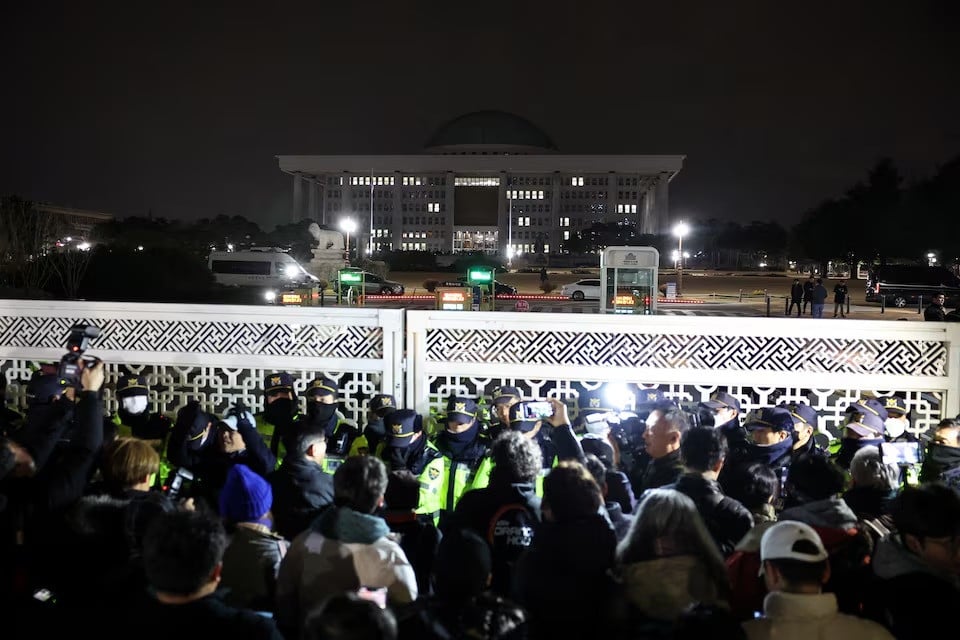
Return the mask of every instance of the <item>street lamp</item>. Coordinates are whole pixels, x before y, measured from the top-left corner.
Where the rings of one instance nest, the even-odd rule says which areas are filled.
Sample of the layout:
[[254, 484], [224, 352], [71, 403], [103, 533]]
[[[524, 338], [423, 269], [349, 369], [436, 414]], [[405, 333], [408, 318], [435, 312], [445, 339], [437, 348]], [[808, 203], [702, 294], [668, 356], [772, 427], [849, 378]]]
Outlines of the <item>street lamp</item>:
[[937, 260], [936, 254], [933, 252], [928, 252], [926, 258], [927, 256], [928, 262], [928, 266], [933, 266], [936, 264]]
[[690, 229], [689, 225], [681, 221], [675, 225], [673, 231], [674, 235], [678, 237], [678, 246], [677, 253], [678, 257], [677, 276], [677, 290], [679, 295], [682, 295], [683, 288], [682, 283], [683, 260], [684, 256], [682, 247], [683, 237], [689, 233]]
[[341, 230], [345, 232], [346, 236], [346, 253], [348, 264], [350, 261], [350, 234], [356, 231], [356, 222], [350, 218], [345, 218], [341, 220], [340, 225]]

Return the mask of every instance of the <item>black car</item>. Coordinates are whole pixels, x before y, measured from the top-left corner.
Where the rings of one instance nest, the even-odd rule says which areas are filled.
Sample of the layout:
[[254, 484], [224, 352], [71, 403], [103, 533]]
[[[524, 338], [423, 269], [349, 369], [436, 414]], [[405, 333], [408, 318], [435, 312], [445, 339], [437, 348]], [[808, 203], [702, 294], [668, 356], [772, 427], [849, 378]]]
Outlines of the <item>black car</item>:
[[901, 265], [884, 265], [871, 271], [867, 280], [865, 300], [869, 302], [878, 302], [883, 298], [886, 305], [902, 308], [908, 305], [921, 303], [926, 304], [936, 293], [941, 292], [946, 295], [945, 306], [952, 308], [960, 305], [960, 279], [947, 268], [937, 266]]
[[[495, 280], [495, 296], [504, 295], [515, 295], [519, 292], [516, 287]], [[467, 283], [467, 276], [460, 276], [457, 280], [460, 286], [465, 286]]]

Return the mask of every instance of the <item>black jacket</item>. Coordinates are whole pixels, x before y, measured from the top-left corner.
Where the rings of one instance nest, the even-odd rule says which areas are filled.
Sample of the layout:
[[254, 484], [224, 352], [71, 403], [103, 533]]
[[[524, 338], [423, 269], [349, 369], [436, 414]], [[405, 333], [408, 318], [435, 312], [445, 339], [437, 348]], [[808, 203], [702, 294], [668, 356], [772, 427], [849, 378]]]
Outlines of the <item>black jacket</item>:
[[685, 473], [679, 479], [673, 488], [685, 494], [693, 500], [707, 527], [722, 554], [726, 557], [732, 553], [738, 543], [754, 524], [752, 515], [741, 503], [725, 495], [716, 481], [705, 478], [701, 473]]
[[924, 321], [946, 321], [946, 315], [944, 307], [941, 305], [936, 303], [932, 303], [924, 309]]
[[508, 597], [516, 563], [521, 554], [529, 548], [533, 541], [534, 528], [540, 521], [541, 499], [536, 495], [535, 483], [499, 484], [493, 478], [489, 487], [466, 492], [457, 505], [450, 522], [453, 527], [471, 529], [487, 541], [491, 548], [493, 571], [492, 591]]
[[920, 482], [933, 482], [941, 480], [941, 474], [949, 470], [956, 468], [960, 465], [960, 448], [953, 447], [932, 443], [927, 449], [921, 468], [919, 478]]
[[449, 599], [438, 596], [420, 599], [408, 606], [397, 610], [399, 640], [446, 640], [464, 638], [475, 640], [524, 640], [527, 636], [527, 617], [525, 611], [512, 602], [492, 594], [482, 594], [474, 598], [464, 599]]
[[894, 490], [889, 490], [876, 487], [853, 487], [843, 494], [843, 500], [857, 516], [861, 520], [877, 519], [889, 514], [891, 503], [898, 493]]
[[432, 519], [419, 516], [412, 511], [394, 511], [386, 510], [381, 514], [393, 533], [399, 535], [399, 543], [415, 573], [419, 594], [427, 594], [431, 592], [431, 578], [433, 571], [434, 561], [437, 555], [442, 535], [434, 524]]
[[624, 514], [619, 503], [608, 501], [605, 505], [607, 516], [615, 532], [618, 543], [625, 538], [634, 520], [634, 516]]
[[305, 530], [314, 519], [334, 501], [333, 475], [325, 473], [319, 465], [301, 456], [288, 455], [277, 470], [268, 477], [273, 490], [273, 508], [274, 526], [278, 534], [289, 540], [293, 540], [298, 534]]
[[803, 283], [802, 287], [803, 291], [803, 298], [808, 301], [812, 300], [813, 291], [816, 285], [814, 282], [807, 281]]
[[640, 473], [635, 473], [632, 482], [635, 492], [639, 495], [648, 490], [661, 487], [675, 483], [684, 471], [679, 449], [677, 449], [660, 458], [650, 460]]
[[791, 300], [794, 302], [799, 302], [802, 300], [804, 293], [804, 286], [799, 283], [794, 283], [791, 288]]

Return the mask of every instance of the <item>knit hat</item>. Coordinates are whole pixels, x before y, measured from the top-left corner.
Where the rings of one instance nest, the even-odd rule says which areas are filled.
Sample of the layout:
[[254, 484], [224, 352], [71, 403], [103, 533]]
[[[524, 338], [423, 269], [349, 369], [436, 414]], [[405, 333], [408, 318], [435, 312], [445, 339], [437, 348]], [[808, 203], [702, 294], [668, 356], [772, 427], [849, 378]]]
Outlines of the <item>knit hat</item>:
[[234, 464], [228, 472], [225, 483], [219, 497], [220, 514], [227, 521], [236, 523], [241, 522], [254, 522], [259, 520], [271, 510], [273, 497], [271, 486], [266, 480], [243, 464]]

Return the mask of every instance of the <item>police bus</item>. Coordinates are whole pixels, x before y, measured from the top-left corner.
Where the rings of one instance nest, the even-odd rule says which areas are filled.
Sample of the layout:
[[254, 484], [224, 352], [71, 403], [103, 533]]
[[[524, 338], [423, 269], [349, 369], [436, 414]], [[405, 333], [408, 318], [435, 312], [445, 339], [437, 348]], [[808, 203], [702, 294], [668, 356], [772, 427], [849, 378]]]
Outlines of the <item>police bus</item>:
[[223, 285], [261, 287], [268, 289], [278, 289], [304, 285], [312, 285], [318, 283], [319, 279], [305, 270], [295, 259], [282, 249], [275, 247], [255, 247], [242, 251], [214, 251], [209, 255], [208, 265], [215, 278], [216, 282]]

